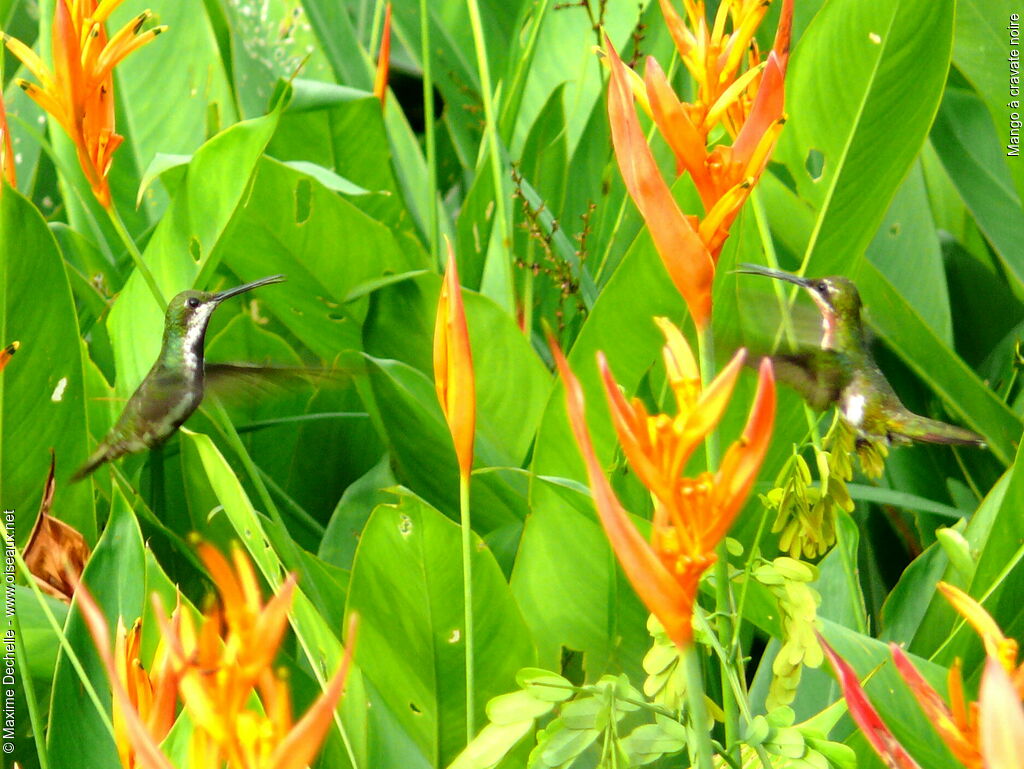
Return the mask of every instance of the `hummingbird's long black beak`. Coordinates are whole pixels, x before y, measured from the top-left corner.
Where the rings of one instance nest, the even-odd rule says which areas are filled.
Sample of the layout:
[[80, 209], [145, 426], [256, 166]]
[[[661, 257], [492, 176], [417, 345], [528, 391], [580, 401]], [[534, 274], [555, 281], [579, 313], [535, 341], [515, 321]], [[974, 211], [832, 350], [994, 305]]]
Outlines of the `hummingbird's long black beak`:
[[270, 276], [261, 279], [219, 292], [212, 297], [217, 304], [229, 298], [262, 286], [270, 284], [283, 282], [287, 278], [282, 274]]
[[761, 275], [792, 283], [801, 287], [808, 288], [811, 282], [809, 279], [786, 272], [778, 270], [774, 270], [763, 266], [747, 263], [741, 263], [738, 268], [733, 271], [737, 273]]

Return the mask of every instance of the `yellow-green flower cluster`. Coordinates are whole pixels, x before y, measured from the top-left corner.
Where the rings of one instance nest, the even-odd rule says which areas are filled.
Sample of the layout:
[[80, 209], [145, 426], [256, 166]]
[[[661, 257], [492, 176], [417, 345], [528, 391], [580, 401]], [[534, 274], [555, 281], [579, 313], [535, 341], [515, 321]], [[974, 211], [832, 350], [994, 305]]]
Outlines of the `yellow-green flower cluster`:
[[817, 608], [822, 598], [809, 584], [817, 579], [817, 570], [813, 565], [784, 556], [758, 566], [753, 573], [754, 578], [770, 590], [779, 603], [782, 629], [782, 645], [773, 663], [773, 676], [765, 706], [770, 710], [793, 702], [804, 666], [819, 667], [823, 660], [823, 653], [815, 635]]
[[[653, 639], [652, 647], [645, 656], [642, 664], [647, 675], [643, 688], [644, 694], [652, 701], [676, 712], [684, 708], [686, 701], [686, 689], [687, 681], [680, 649], [671, 639], [655, 615], [651, 614], [648, 620], [647, 627]], [[705, 703], [709, 717], [707, 727], [711, 728], [715, 720], [724, 721], [724, 713], [712, 699], [705, 697]], [[696, 640], [701, 641], [702, 637], [700, 630], [695, 628]]]

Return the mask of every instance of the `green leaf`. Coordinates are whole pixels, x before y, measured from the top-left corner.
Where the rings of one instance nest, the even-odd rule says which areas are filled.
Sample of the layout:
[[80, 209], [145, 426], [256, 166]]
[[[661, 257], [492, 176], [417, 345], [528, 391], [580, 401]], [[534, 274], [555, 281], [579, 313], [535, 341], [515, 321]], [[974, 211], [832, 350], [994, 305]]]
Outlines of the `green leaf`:
[[[1019, 512], [1024, 501], [1024, 454], [1018, 451], [1015, 463], [1001, 481], [995, 485], [971, 519], [963, 533], [973, 553], [977, 554], [976, 568], [969, 585], [964, 584], [954, 567], [943, 557], [944, 571], [941, 578], [965, 590], [983, 605], [1006, 635], [1018, 638], [1024, 631], [1024, 610], [1015, 598], [1024, 587], [1024, 570], [1020, 567], [1024, 556], [1024, 527]], [[911, 647], [916, 653], [927, 654], [944, 664], [952, 664], [954, 657], [963, 660], [965, 677], [978, 676], [983, 662], [983, 649], [976, 633], [951, 607], [944, 597], [936, 592], [931, 596], [927, 612]]]
[[231, 230], [220, 245], [224, 264], [241, 277], [283, 272], [289, 279], [272, 294], [265, 291], [260, 297], [274, 316], [321, 360], [332, 363], [343, 350], [362, 347], [359, 325], [366, 310], [361, 303], [344, 304], [352, 289], [374, 279], [426, 266], [425, 254], [385, 226], [316, 181], [275, 160], [265, 159], [259, 163], [255, 183]]
[[[817, 210], [817, 220], [806, 251], [811, 275], [845, 273], [870, 242], [891, 200], [925, 138], [940, 99], [951, 54], [954, 3], [928, 0], [835, 0], [824, 5], [795, 48], [786, 81], [788, 120], [774, 157], [786, 165], [800, 195]], [[809, 170], [809, 153], [819, 154], [823, 167], [819, 178]]]
[[55, 453], [57, 465], [54, 513], [93, 542], [97, 530], [90, 484], [68, 485], [67, 480], [89, 451], [84, 392], [85, 377], [76, 313], [68, 278], [57, 244], [38, 211], [16, 191], [8, 188], [0, 196], [0, 342], [0, 347], [19, 340], [22, 346], [0, 375], [0, 494], [4, 509], [15, 511], [17, 542], [24, 544], [35, 520], [49, 469], [51, 447]]
[[304, 95], [312, 102], [284, 112], [279, 129], [268, 147], [268, 154], [282, 161], [299, 161], [305, 164], [300, 170], [309, 175], [311, 167], [320, 166], [356, 186], [379, 194], [357, 197], [351, 201], [355, 206], [394, 231], [410, 238], [415, 237], [415, 226], [406, 207], [390, 163], [381, 161], [390, 155], [390, 147], [381, 112], [380, 101], [370, 93], [360, 94], [360, 98], [354, 98], [351, 89], [319, 85], [313, 102], [309, 94]]
[[1005, 269], [1015, 280], [1019, 290], [1024, 284], [1024, 261], [1019, 244], [1024, 241], [1024, 213], [1000, 147], [984, 104], [973, 92], [948, 87], [932, 131], [932, 141], [936, 151], [956, 188]]
[[[463, 747], [465, 738], [464, 635], [462, 591], [462, 569], [459, 528], [421, 500], [405, 493], [397, 505], [376, 508], [360, 539], [350, 585], [348, 610], [361, 613], [360, 661], [367, 676], [375, 683], [403, 726], [435, 765], [447, 765]], [[527, 629], [497, 564], [486, 547], [478, 539], [473, 547], [476, 700], [478, 704], [477, 723], [483, 721], [484, 702], [515, 687], [515, 671], [534, 662], [534, 648]]]
[[[1008, 98], [1014, 98], [1008, 91], [1010, 71], [1008, 61], [1010, 50], [1010, 16], [1015, 10], [1020, 16], [1020, 8], [1011, 0], [958, 0], [957, 7], [953, 64], [967, 78], [984, 101], [1000, 139], [1001, 153], [1013, 176], [1018, 200], [1024, 199], [1024, 166], [1007, 153], [1011, 133]], [[1020, 217], [1022, 212], [1018, 209], [1015, 216]], [[1018, 94], [1016, 101], [1022, 103]]]

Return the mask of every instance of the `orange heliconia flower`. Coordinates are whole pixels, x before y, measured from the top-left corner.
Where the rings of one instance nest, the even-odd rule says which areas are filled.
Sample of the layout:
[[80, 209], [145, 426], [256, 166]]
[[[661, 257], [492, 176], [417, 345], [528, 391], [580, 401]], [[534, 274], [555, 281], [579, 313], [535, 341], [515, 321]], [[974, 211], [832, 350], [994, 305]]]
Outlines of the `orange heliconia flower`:
[[391, 23], [392, 8], [389, 1], [385, 7], [385, 13], [382, 32], [382, 36], [376, 70], [373, 93], [380, 100], [382, 107], [385, 105], [386, 99], [390, 59]]
[[653, 116], [659, 130], [674, 152], [680, 169], [690, 173], [705, 209], [704, 218], [691, 217], [691, 223], [715, 259], [719, 256], [732, 223], [767, 164], [784, 123], [783, 106], [783, 70], [774, 51], [769, 54], [757, 96], [749, 113], [732, 145], [717, 145], [708, 152], [698, 126], [692, 123], [685, 105], [677, 99], [660, 67], [652, 57], [647, 60], [646, 85]]
[[[697, 101], [691, 104], [679, 101], [657, 61], [648, 57], [644, 80], [623, 64], [609, 41], [605, 40], [610, 68], [608, 108], [614, 150], [627, 190], [643, 216], [660, 257], [700, 330], [706, 326], [711, 313], [711, 288], [717, 260], [735, 218], [766, 166], [785, 121], [783, 88], [790, 38], [793, 0], [784, 0], [774, 48], [763, 63], [753, 37], [769, 5], [761, 0], [724, 0], [712, 28], [708, 30], [703, 1], [685, 0], [687, 21], [675, 13], [670, 0], [660, 0], [663, 13], [680, 54], [697, 83]], [[702, 216], [684, 215], [677, 206], [645, 140], [632, 102], [637, 98], [675, 154], [678, 173], [689, 172], [705, 209]], [[706, 148], [712, 131], [720, 122], [735, 139], [732, 144]], [[724, 31], [730, 17], [732, 32]]]
[[[154, 600], [161, 629], [161, 647], [150, 678], [141, 677], [137, 663], [138, 638], [120, 628], [112, 655], [106, 621], [87, 590], [78, 586], [82, 609], [110, 679], [115, 701], [115, 733], [125, 769], [175, 769], [157, 747], [172, 724], [176, 703], [180, 699], [194, 724], [189, 747], [189, 769], [220, 769], [225, 765], [250, 769], [305, 769], [315, 758], [331, 724], [351, 662], [356, 630], [355, 615], [349, 621], [347, 646], [340, 665], [317, 700], [297, 723], [292, 720], [290, 688], [272, 667], [288, 623], [288, 616], [295, 588], [295, 575], [288, 576], [274, 597], [264, 604], [253, 567], [239, 546], [233, 549], [231, 562], [212, 546], [200, 545], [200, 554], [220, 594], [220, 601], [207, 608], [198, 626], [190, 613], [180, 609], [167, 619], [156, 596]], [[247, 707], [256, 693], [262, 705], [260, 712]]]
[[[158, 744], [164, 739], [173, 725], [176, 715], [178, 677], [171, 667], [165, 643], [161, 640], [148, 673], [140, 661], [141, 649], [141, 618], [126, 633], [123, 622], [119, 617], [114, 641], [114, 659], [117, 677], [124, 687], [131, 708], [138, 716], [154, 743]], [[126, 769], [135, 769], [146, 765], [139, 762], [133, 747], [124, 708], [114, 708], [113, 715], [115, 741], [122, 765]], [[180, 608], [176, 608], [171, 620], [172, 625], [176, 625]]]
[[[1006, 637], [993, 619], [977, 601], [955, 586], [940, 581], [936, 587], [952, 605], [972, 626], [981, 638], [986, 650], [988, 661], [982, 682], [981, 696], [975, 704], [966, 701], [959, 660], [950, 668], [947, 682], [949, 697], [948, 705], [917, 671], [904, 652], [894, 644], [890, 644], [895, 664], [923, 710], [952, 753], [969, 769], [986, 769], [1022, 766], [1019, 762], [995, 762], [995, 753], [1009, 751], [1015, 755], [1024, 737], [1024, 729], [1004, 728], [1006, 719], [1014, 720], [1024, 697], [1024, 664], [1018, 665], [1018, 645], [1015, 639]], [[987, 748], [984, 740], [986, 725], [997, 732], [1009, 735], [1016, 734], [1016, 745], [1013, 740], [995, 739]], [[993, 715], [983, 720], [980, 711], [990, 709]], [[997, 707], [986, 701], [986, 691], [989, 700], [1001, 702]], [[1006, 695], [1003, 679], [1012, 694]], [[990, 670], [993, 662], [999, 671]], [[986, 690], [986, 679], [991, 682]]]
[[[685, 105], [688, 118], [705, 139], [716, 124], [723, 122], [730, 135], [737, 136], [749, 113], [750, 107], [759, 92], [763, 66], [755, 37], [756, 31], [768, 10], [771, 3], [763, 0], [726, 0], [720, 3], [712, 28], [708, 28], [704, 2], [700, 0], [683, 0], [686, 19], [681, 18], [674, 8], [671, 0], [658, 0], [662, 13], [682, 61], [696, 81], [697, 97], [693, 105]], [[793, 11], [793, 0], [784, 0], [772, 52], [783, 74], [788, 62]], [[732, 31], [725, 31], [728, 21]], [[744, 62], [749, 66], [741, 73]]]
[[8, 126], [4, 101], [0, 93], [0, 176], [4, 177], [12, 187], [16, 185], [16, 173], [13, 146]]
[[469, 478], [473, 462], [476, 409], [475, 380], [469, 337], [454, 251], [448, 241], [448, 261], [439, 298], [433, 343], [433, 363], [436, 393], [453, 439], [462, 478]]
[[638, 398], [628, 402], [621, 394], [603, 355], [599, 355], [599, 364], [620, 445], [637, 476], [651, 492], [654, 506], [650, 543], [643, 538], [616, 497], [597, 459], [585, 421], [583, 391], [558, 347], [552, 342], [556, 362], [566, 387], [567, 409], [572, 430], [585, 462], [598, 514], [623, 569], [646, 606], [658, 617], [672, 641], [681, 647], [692, 641], [692, 611], [700, 577], [716, 560], [715, 548], [728, 531], [748, 495], [769, 445], [775, 410], [775, 385], [770, 360], [762, 360], [757, 391], [742, 437], [730, 446], [718, 470], [690, 478], [682, 476], [688, 458], [717, 424], [727, 406], [745, 354], [741, 350], [725, 370], [702, 392], [698, 367], [682, 334], [666, 320], [658, 319], [666, 338], [664, 354], [669, 381], [678, 405], [677, 415], [649, 414]]
[[59, 122], [75, 144], [80, 164], [98, 201], [107, 209], [112, 205], [107, 177], [114, 152], [124, 139], [115, 132], [115, 103], [113, 91], [113, 68], [126, 57], [164, 31], [166, 27], [160, 26], [144, 31], [143, 26], [152, 14], [147, 9], [108, 39], [104, 23], [123, 0], [56, 0], [52, 33], [52, 71], [29, 46], [5, 34], [4, 41], [12, 53], [23, 62], [40, 83], [18, 80], [19, 87]]
[[[893, 642], [890, 647], [895, 666], [927, 717], [952, 754], [968, 769], [1019, 769], [1024, 763], [1024, 665], [1017, 665], [1017, 641], [1005, 636], [990, 615], [973, 598], [954, 586], [940, 582], [938, 588], [960, 614], [965, 617], [982, 638], [987, 655], [978, 702], [968, 702], [965, 696], [959, 659], [952, 665], [947, 676], [948, 704], [917, 670], [905, 652]], [[822, 639], [822, 645], [837, 672], [851, 715], [887, 765], [900, 768], [917, 766], [881, 720], [866, 698], [853, 670]]]
[[633, 105], [633, 94], [627, 70], [610, 41], [606, 39], [611, 75], [609, 80], [608, 107], [609, 120], [616, 157], [626, 188], [644, 219], [656, 248], [671, 279], [685, 301], [698, 328], [706, 327], [711, 311], [711, 289], [715, 266], [713, 257], [689, 221], [679, 209], [666, 182], [661, 175], [642, 130]]

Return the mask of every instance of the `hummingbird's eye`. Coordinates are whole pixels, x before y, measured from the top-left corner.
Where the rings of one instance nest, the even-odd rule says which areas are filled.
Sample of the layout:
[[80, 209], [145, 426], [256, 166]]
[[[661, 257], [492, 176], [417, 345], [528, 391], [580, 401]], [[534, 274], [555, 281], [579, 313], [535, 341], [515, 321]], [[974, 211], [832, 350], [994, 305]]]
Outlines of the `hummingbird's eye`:
[[186, 301], [187, 307], [194, 309], [200, 307], [200, 302], [196, 297], [191, 297]]
[[819, 282], [817, 287], [820, 292], [824, 294], [830, 293], [830, 286], [828, 282], [823, 280]]

